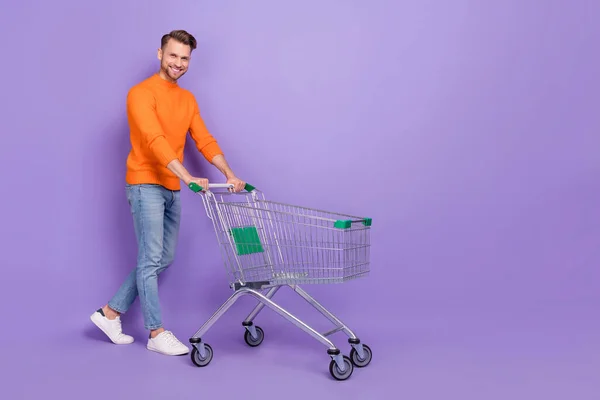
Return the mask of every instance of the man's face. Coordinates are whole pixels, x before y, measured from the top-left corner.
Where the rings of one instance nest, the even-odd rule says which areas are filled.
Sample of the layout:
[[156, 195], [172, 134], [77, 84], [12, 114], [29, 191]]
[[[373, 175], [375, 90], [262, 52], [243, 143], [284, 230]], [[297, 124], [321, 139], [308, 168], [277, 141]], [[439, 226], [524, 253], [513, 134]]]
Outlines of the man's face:
[[191, 55], [191, 50], [190, 46], [181, 43], [175, 40], [170, 39], [163, 49], [158, 49], [158, 58], [161, 63], [161, 75], [166, 79], [170, 81], [175, 82], [185, 74], [188, 68]]

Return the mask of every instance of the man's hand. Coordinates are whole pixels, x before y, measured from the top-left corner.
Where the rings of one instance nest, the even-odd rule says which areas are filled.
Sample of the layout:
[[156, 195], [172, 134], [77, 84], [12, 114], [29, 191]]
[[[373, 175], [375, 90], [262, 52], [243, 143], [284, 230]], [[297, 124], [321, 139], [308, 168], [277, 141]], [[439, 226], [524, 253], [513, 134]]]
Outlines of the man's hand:
[[204, 178], [199, 178], [193, 177], [177, 159], [173, 159], [167, 166], [170, 171], [171, 171], [189, 187], [190, 183], [194, 182], [202, 187], [204, 191], [208, 190], [208, 186], [209, 184], [208, 179]]
[[232, 171], [227, 162], [222, 154], [214, 156], [211, 162], [219, 171], [224, 174], [227, 179], [226, 183], [235, 185], [232, 189], [227, 189], [231, 192], [238, 192], [242, 191], [245, 187], [246, 183], [235, 176], [234, 172]]
[[195, 183], [202, 187], [203, 191], [205, 191], [209, 189], [209, 183], [208, 179], [204, 178], [189, 177], [191, 178], [187, 179], [186, 180], [186, 184], [189, 188], [190, 183]]
[[234, 176], [232, 177], [228, 178], [226, 183], [235, 185], [234, 186], [232, 190], [231, 188], [230, 191], [237, 192], [241, 192], [244, 188], [246, 183], [238, 178]]

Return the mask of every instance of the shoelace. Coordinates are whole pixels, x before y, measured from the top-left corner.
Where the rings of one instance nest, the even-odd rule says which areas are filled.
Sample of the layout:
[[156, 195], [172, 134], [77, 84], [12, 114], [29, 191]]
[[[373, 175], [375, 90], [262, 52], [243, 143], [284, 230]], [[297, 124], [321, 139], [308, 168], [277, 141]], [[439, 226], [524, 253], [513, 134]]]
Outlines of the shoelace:
[[165, 331], [164, 334], [166, 343], [170, 346], [175, 347], [173, 346], [178, 346], [182, 343], [173, 335], [173, 333], [169, 331]]

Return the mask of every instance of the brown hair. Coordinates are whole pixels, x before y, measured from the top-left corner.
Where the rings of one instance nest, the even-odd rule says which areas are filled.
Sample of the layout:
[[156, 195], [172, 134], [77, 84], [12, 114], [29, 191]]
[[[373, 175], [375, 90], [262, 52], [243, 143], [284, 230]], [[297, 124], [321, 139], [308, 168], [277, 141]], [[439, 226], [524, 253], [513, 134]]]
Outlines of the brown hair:
[[197, 42], [193, 35], [189, 34], [186, 30], [174, 30], [169, 33], [162, 36], [161, 43], [161, 48], [165, 49], [164, 48], [167, 43], [171, 38], [181, 43], [190, 46], [192, 51], [196, 48]]

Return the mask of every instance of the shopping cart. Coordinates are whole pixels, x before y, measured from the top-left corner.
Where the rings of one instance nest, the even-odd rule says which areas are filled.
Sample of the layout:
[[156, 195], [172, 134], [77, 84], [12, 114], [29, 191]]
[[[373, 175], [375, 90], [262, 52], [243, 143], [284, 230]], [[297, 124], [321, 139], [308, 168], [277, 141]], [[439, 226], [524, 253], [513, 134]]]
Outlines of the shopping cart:
[[[264, 338], [264, 331], [253, 322], [262, 309], [267, 306], [326, 346], [330, 358], [329, 371], [336, 380], [347, 380], [352, 374], [355, 367], [365, 367], [371, 362], [372, 351], [341, 321], [301, 288], [299, 284], [325, 284], [340, 283], [368, 275], [369, 269], [371, 219], [352, 216], [280, 203], [266, 200], [264, 194], [247, 183], [245, 191], [234, 193], [230, 184], [210, 184], [207, 190], [192, 182], [189, 188], [201, 196], [208, 217], [212, 220], [224, 263], [229, 276], [229, 283], [234, 292], [214, 313], [190, 339], [192, 346], [191, 359], [196, 366], [203, 367], [209, 364], [213, 356], [213, 350], [210, 345], [204, 342], [203, 337], [215, 322], [243, 295], [251, 295], [259, 302], [242, 324], [245, 328], [244, 339], [248, 345], [254, 347], [260, 345]], [[333, 323], [335, 328], [325, 333], [320, 333], [273, 301], [273, 297], [282, 286], [289, 287]], [[326, 337], [341, 331], [345, 333], [351, 346], [350, 357], [345, 355]]]

